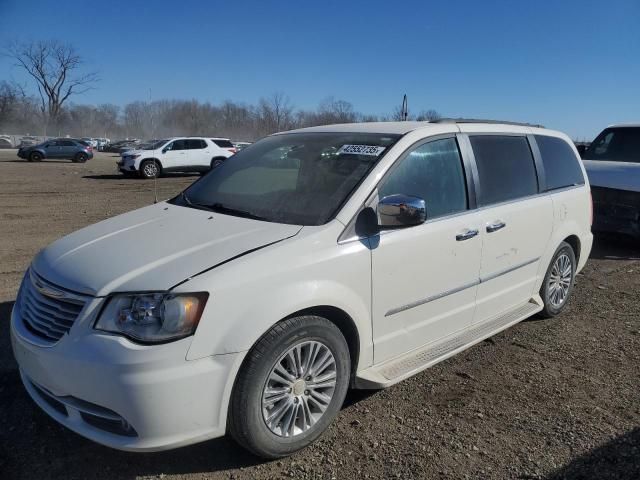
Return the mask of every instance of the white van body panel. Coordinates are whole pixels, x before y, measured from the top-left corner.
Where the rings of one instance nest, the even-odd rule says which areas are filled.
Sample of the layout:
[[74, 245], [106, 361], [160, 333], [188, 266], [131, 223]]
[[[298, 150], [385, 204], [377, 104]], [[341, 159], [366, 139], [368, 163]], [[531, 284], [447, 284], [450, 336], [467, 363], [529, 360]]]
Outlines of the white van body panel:
[[[19, 296], [11, 316], [11, 341], [27, 391], [48, 414], [71, 429], [98, 442], [124, 450], [144, 451], [168, 449], [225, 434], [230, 394], [242, 363], [257, 341], [279, 321], [302, 312], [338, 317], [356, 332], [351, 340], [352, 384], [365, 388], [390, 386], [543, 309], [539, 289], [556, 248], [567, 239], [576, 249], [578, 271], [584, 266], [591, 248], [589, 183], [553, 191], [483, 208], [477, 207], [400, 230], [359, 237], [351, 229], [357, 214], [375, 198], [376, 186], [400, 156], [418, 141], [443, 134], [486, 133], [553, 135], [572, 144], [565, 134], [527, 126], [488, 124], [397, 122], [316, 127], [300, 131], [333, 132], [364, 132], [402, 135], [343, 203], [333, 219], [320, 226], [301, 226], [254, 220], [161, 202], [87, 227], [52, 243], [35, 257], [31, 269], [63, 294], [71, 292], [85, 302], [72, 327], [55, 343], [45, 345], [36, 341], [25, 325]], [[163, 344], [148, 345], [93, 328], [105, 306], [114, 292], [168, 292], [177, 293], [207, 292], [209, 296], [194, 334]], [[120, 415], [136, 429], [138, 437], [121, 437], [82, 422], [82, 404], [69, 407], [73, 413], [63, 417], [42, 395], [67, 401], [71, 397], [93, 403]], [[478, 235], [462, 242], [455, 237], [468, 229], [478, 229]], [[485, 227], [498, 220], [505, 222], [504, 228], [490, 234]]]

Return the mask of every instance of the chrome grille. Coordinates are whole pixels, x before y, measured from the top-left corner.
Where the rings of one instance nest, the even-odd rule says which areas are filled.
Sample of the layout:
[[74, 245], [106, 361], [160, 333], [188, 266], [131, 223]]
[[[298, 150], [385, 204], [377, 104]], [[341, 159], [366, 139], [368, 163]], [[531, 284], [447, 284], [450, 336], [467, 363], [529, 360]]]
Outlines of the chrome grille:
[[57, 341], [68, 332], [74, 323], [84, 306], [85, 300], [81, 297], [58, 287], [45, 280], [34, 272], [30, 270], [25, 277], [19, 296], [19, 302], [21, 318], [27, 328], [32, 334], [52, 343]]

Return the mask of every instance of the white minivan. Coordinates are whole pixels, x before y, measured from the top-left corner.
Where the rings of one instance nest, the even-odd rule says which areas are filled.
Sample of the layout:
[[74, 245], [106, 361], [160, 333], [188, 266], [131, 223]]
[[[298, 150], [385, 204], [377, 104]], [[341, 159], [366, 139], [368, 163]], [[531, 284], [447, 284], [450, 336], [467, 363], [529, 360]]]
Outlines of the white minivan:
[[565, 309], [576, 275], [586, 263], [592, 244], [589, 184], [572, 141], [562, 133], [521, 124], [440, 120], [436, 122], [367, 123], [316, 127], [273, 135], [250, 146], [170, 200], [136, 210], [79, 230], [49, 245], [36, 256], [25, 275], [11, 317], [11, 339], [24, 385], [35, 402], [59, 423], [92, 440], [121, 450], [148, 451], [174, 448], [231, 433], [239, 443], [262, 457], [275, 458], [290, 454], [316, 440], [338, 414], [348, 388], [380, 389], [397, 383], [536, 313], [551, 318]]
[[125, 175], [137, 175], [146, 179], [157, 177], [167, 172], [206, 172], [219, 166], [228, 158], [237, 152], [230, 139], [197, 137], [177, 137], [172, 139], [155, 140], [123, 153], [117, 164], [118, 170]]

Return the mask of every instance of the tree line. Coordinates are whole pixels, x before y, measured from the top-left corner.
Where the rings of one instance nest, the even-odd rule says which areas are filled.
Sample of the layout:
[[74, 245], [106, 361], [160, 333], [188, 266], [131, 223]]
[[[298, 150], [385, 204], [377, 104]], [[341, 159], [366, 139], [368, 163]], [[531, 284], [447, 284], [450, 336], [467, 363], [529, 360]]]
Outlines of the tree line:
[[[0, 81], [0, 134], [24, 134], [54, 136], [126, 138], [141, 138], [145, 139], [187, 135], [214, 135], [250, 141], [278, 131], [324, 124], [397, 120], [404, 119], [402, 108], [397, 107], [387, 115], [369, 115], [356, 111], [351, 103], [345, 100], [328, 97], [313, 110], [297, 109], [285, 93], [278, 92], [260, 99], [255, 105], [228, 100], [218, 104], [196, 100], [175, 100], [135, 101], [122, 106], [112, 104], [90, 105], [73, 102], [73, 98], [95, 87], [99, 80], [97, 72], [84, 72], [82, 59], [71, 45], [53, 41], [40, 41], [23, 44], [13, 44], [5, 50], [5, 56], [14, 60], [15, 66], [27, 73], [33, 88], [13, 82]], [[409, 119], [432, 120], [441, 117], [435, 110], [424, 110], [416, 115], [409, 115]]]

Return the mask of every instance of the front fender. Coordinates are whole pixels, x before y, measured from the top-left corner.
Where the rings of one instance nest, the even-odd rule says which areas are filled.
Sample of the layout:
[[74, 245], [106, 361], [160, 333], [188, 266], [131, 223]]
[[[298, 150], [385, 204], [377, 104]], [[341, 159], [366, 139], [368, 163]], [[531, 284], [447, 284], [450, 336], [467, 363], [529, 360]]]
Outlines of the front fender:
[[[370, 305], [370, 252], [367, 246], [358, 242], [342, 245], [337, 245], [335, 232], [330, 232], [331, 242], [314, 242], [313, 235], [300, 235], [237, 259], [180, 285], [176, 290], [185, 291], [210, 291], [210, 296], [187, 356], [190, 360], [211, 355], [242, 352], [250, 349], [262, 335], [280, 320], [298, 311], [314, 307], [329, 306], [342, 310], [353, 320], [360, 340], [360, 356], [358, 362], [360, 369], [370, 365], [372, 360], [372, 339]], [[318, 245], [327, 245], [320, 250], [316, 249]]]

